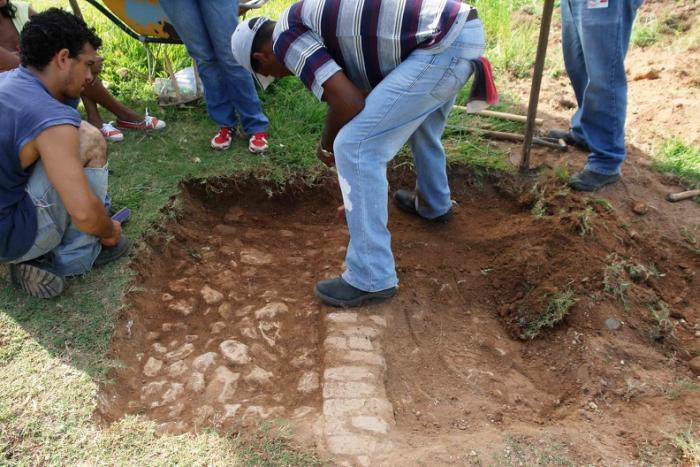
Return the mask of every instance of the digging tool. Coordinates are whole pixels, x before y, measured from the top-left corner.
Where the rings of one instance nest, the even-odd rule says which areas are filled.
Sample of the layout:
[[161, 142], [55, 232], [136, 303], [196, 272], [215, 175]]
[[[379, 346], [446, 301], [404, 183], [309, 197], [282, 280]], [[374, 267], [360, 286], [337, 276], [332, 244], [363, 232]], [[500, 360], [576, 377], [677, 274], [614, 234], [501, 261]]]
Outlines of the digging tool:
[[[454, 105], [453, 108], [465, 111], [472, 114], [477, 115], [505, 120], [518, 122], [523, 123], [527, 123], [527, 116], [520, 115], [504, 112], [487, 110], [483, 110], [476, 112], [469, 112], [466, 106]], [[538, 125], [542, 125], [543, 121], [541, 118], [536, 118], [534, 122]]]
[[675, 202], [695, 197], [696, 196], [700, 196], [700, 189], [691, 190], [677, 193], [670, 193], [666, 195], [666, 200], [670, 202]]
[[[463, 132], [477, 135], [492, 139], [517, 142], [522, 142], [525, 140], [525, 136], [517, 133], [504, 132], [478, 129], [473, 129], [451, 125], [446, 125], [446, 128]], [[566, 151], [568, 147], [566, 143], [562, 139], [558, 139], [547, 137], [532, 137], [531, 144], [547, 147], [561, 151]]]
[[530, 150], [532, 145], [539, 97], [541, 84], [545, 62], [548, 39], [554, 7], [554, 0], [544, 0], [542, 19], [532, 83], [528, 111], [527, 121], [523, 146], [523, 152], [520, 167], [521, 172], [525, 172], [530, 170]]

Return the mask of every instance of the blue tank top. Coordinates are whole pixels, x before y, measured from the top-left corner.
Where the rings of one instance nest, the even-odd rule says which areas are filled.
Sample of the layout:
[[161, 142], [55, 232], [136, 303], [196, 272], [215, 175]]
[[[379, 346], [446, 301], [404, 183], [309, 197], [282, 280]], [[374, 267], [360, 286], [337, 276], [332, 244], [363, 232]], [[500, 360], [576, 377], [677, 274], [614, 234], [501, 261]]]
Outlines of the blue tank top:
[[35, 139], [42, 132], [50, 127], [68, 124], [76, 127], [80, 126], [81, 119], [77, 110], [56, 100], [37, 77], [24, 66], [3, 74], [0, 84], [0, 152], [0, 262], [6, 262], [20, 257], [30, 249], [34, 242], [37, 226], [36, 209], [25, 189], [34, 166], [22, 169], [19, 158], [21, 150], [25, 145]]

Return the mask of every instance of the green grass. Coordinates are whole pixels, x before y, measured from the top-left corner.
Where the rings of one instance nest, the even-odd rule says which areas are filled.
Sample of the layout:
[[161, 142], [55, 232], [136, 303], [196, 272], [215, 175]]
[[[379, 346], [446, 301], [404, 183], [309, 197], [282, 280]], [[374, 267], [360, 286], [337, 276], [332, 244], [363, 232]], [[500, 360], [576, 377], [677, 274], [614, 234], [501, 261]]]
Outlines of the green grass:
[[[319, 463], [314, 456], [293, 446], [286, 435], [276, 430], [265, 430], [243, 437], [206, 431], [187, 435], [155, 437], [153, 424], [139, 417], [128, 417], [106, 428], [98, 428], [92, 419], [98, 385], [105, 382], [109, 369], [121, 364], [108, 358], [109, 343], [125, 294], [135, 286], [125, 260], [70, 281], [66, 294], [53, 301], [39, 301], [26, 296], [0, 280], [0, 464], [21, 465], [127, 464], [132, 465], [307, 465]], [[169, 213], [161, 211], [178, 192], [178, 185], [184, 178], [202, 178], [250, 173], [279, 182], [294, 177], [312, 178], [323, 170], [315, 159], [315, 150], [326, 109], [295, 79], [280, 80], [260, 96], [266, 113], [271, 119], [271, 148], [264, 158], [249, 155], [244, 139], [237, 140], [228, 152], [211, 152], [208, 139], [217, 131], [202, 105], [186, 110], [158, 109], [151, 79], [167, 76], [162, 57], [167, 52], [176, 70], [191, 65], [184, 46], [162, 45], [150, 46], [155, 58], [153, 70], [148, 70], [145, 47], [125, 34], [85, 2], [79, 2], [85, 18], [104, 40], [100, 53], [106, 58], [101, 77], [115, 96], [140, 112], [146, 109], [167, 121], [168, 128], [158, 133], [128, 132], [123, 143], [109, 145], [110, 169], [110, 191], [115, 205], [132, 207], [134, 216], [125, 230], [138, 252], [153, 226], [166, 221]], [[534, 61], [540, 4], [537, 0], [475, 0], [487, 29], [489, 55], [499, 79], [510, 74], [526, 77]], [[481, 172], [508, 170], [504, 152], [492, 143], [472, 136], [455, 134], [445, 139], [450, 163], [471, 164]], [[455, 124], [467, 123], [504, 131], [520, 131], [523, 126], [506, 122], [454, 115], [449, 120]], [[291, 0], [272, 0], [258, 13], [277, 17]], [[37, 0], [31, 3], [37, 11], [57, 5], [69, 9], [68, 1]], [[507, 100], [498, 109], [508, 110], [517, 104]], [[458, 102], [465, 103], [466, 90], [459, 95]], [[106, 122], [114, 118], [103, 110]]]
[[521, 333], [520, 338], [526, 340], [534, 339], [545, 328], [551, 328], [564, 319], [576, 301], [573, 290], [568, 289], [556, 291], [548, 300], [545, 310], [538, 316], [529, 322], [521, 323]]
[[697, 431], [694, 431], [692, 423], [687, 427], [681, 428], [672, 433], [665, 433], [670, 442], [678, 451], [685, 465], [700, 465], [700, 442]]
[[[700, 148], [688, 145], [681, 141], [677, 140], [670, 140], [664, 144], [654, 164], [655, 169], [672, 175], [678, 178], [680, 182], [690, 189], [700, 188]], [[700, 201], [700, 197], [695, 199]]]

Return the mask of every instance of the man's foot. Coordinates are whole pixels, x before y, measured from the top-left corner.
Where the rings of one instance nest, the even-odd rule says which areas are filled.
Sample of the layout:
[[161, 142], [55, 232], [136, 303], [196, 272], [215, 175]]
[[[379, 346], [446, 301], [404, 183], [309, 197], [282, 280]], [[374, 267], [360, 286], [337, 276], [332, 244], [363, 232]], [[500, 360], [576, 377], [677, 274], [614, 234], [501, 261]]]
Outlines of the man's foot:
[[572, 133], [570, 129], [568, 130], [554, 128], [549, 130], [547, 136], [551, 138], [562, 139], [568, 145], [576, 147], [586, 152], [590, 152], [589, 146], [586, 141], [581, 140], [575, 137]]
[[95, 261], [92, 267], [97, 267], [102, 266], [118, 259], [129, 251], [130, 244], [126, 236], [121, 235], [119, 242], [114, 246], [102, 246], [102, 249]]
[[253, 153], [261, 153], [268, 149], [268, 134], [265, 132], [258, 132], [249, 138], [249, 150]]
[[9, 265], [10, 279], [29, 295], [33, 297], [46, 299], [53, 298], [61, 294], [65, 288], [65, 278], [52, 270], [49, 261], [42, 259], [37, 259], [32, 261], [16, 264]]
[[219, 131], [211, 141], [211, 148], [219, 150], [225, 150], [229, 148], [231, 144], [233, 136], [235, 135], [235, 131], [227, 127], [223, 127], [219, 129]]
[[394, 192], [394, 200], [397, 207], [403, 211], [414, 215], [431, 222], [442, 223], [446, 223], [450, 221], [453, 215], [452, 209], [451, 208], [445, 213], [434, 218], [430, 219], [424, 217], [419, 214], [416, 207], [416, 197], [415, 192], [404, 190], [398, 190]]
[[122, 129], [137, 130], [160, 130], [166, 128], [166, 123], [158, 118], [148, 115], [147, 111], [143, 120], [135, 122], [117, 119], [116, 122], [117, 127]]
[[103, 123], [100, 129], [103, 136], [107, 141], [112, 142], [119, 142], [123, 141], [124, 137], [123, 133], [113, 126], [111, 121], [108, 123]]
[[620, 174], [606, 175], [596, 173], [588, 170], [584, 170], [571, 176], [568, 183], [570, 187], [577, 191], [592, 192], [597, 191], [605, 186], [617, 182], [620, 178]]
[[341, 276], [336, 278], [320, 281], [315, 284], [314, 291], [317, 296], [326, 304], [337, 307], [355, 307], [360, 306], [369, 301], [378, 301], [385, 300], [394, 296], [397, 288], [393, 287], [381, 291], [373, 292], [367, 292], [356, 288], [347, 283]]

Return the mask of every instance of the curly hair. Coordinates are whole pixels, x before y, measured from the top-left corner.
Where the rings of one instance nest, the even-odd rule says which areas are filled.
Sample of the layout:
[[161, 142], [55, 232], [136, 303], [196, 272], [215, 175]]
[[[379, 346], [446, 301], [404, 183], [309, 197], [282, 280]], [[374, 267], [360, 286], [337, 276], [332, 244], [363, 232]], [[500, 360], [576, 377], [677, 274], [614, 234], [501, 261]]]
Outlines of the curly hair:
[[30, 20], [23, 28], [20, 35], [20, 57], [22, 65], [31, 66], [39, 70], [43, 70], [56, 54], [63, 49], [68, 49], [70, 58], [76, 58], [82, 51], [87, 42], [97, 49], [101, 46], [101, 40], [95, 33], [94, 28], [89, 28], [83, 20], [63, 10], [56, 8], [51, 8], [41, 13], [32, 16]]
[[16, 6], [12, 5], [10, 0], [7, 0], [6, 6], [0, 7], [0, 16], [2, 16], [10, 19], [14, 19], [16, 15]]

